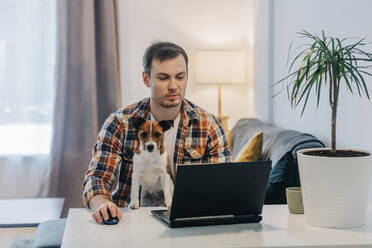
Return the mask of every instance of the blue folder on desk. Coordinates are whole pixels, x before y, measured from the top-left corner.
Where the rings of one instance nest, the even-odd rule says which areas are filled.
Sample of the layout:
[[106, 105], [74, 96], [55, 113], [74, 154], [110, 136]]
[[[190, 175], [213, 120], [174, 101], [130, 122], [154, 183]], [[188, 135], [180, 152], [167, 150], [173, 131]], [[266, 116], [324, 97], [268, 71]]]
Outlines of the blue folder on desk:
[[177, 167], [177, 171], [171, 209], [163, 210], [151, 210], [153, 215], [163, 221], [171, 227], [177, 227], [198, 226], [228, 224], [249, 223], [255, 223], [263, 220], [261, 215], [266, 192], [266, 187], [269, 173], [271, 169], [271, 161], [257, 161], [253, 162], [231, 162], [214, 164], [180, 165]]

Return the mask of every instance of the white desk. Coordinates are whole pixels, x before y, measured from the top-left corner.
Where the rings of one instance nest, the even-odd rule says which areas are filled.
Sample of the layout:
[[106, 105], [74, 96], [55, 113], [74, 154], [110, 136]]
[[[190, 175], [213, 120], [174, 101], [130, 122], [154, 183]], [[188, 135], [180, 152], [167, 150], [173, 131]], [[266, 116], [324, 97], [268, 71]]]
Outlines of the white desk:
[[64, 202], [64, 198], [30, 198], [26, 199], [4, 199], [0, 200], [0, 227], [31, 227], [36, 226], [40, 223], [47, 220], [56, 219], [60, 218]]
[[306, 224], [304, 215], [293, 215], [288, 213], [287, 205], [265, 205], [263, 212], [263, 219], [261, 223], [182, 228], [171, 229], [150, 214], [150, 208], [141, 208], [137, 210], [124, 209], [123, 218], [119, 224], [111, 226], [97, 224], [90, 218], [91, 210], [83, 209], [70, 209], [63, 238], [62, 248], [83, 247], [108, 247], [113, 248], [118, 247], [185, 247], [189, 248], [204, 247], [326, 247], [372, 247], [372, 206], [370, 206], [367, 224], [362, 227], [350, 229], [331, 229], [314, 227]]

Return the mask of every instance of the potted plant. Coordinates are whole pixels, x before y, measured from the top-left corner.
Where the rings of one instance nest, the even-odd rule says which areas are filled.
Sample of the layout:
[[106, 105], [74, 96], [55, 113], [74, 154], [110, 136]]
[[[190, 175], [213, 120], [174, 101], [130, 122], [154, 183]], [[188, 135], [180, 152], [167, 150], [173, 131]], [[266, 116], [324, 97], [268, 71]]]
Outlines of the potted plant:
[[321, 91], [327, 88], [328, 92], [327, 96], [331, 110], [331, 148], [300, 150], [297, 154], [304, 206], [307, 223], [317, 226], [341, 228], [359, 226], [365, 223], [368, 204], [368, 195], [372, 163], [371, 154], [365, 151], [346, 149], [336, 149], [336, 126], [340, 87], [343, 83], [350, 93], [358, 92], [359, 96], [365, 95], [369, 100], [369, 92], [364, 77], [372, 75], [368, 71], [371, 66], [372, 54], [363, 50], [367, 44], [364, 39], [354, 40], [350, 38], [342, 39], [326, 36], [323, 31], [321, 36], [314, 35], [302, 30], [299, 35], [307, 40], [306, 44], [300, 46], [292, 59], [288, 58], [289, 66], [288, 75], [278, 82], [285, 82], [288, 94], [292, 107], [297, 107], [303, 102], [301, 116], [303, 114], [308, 102], [311, 91], [315, 91], [315, 97], [319, 106]]

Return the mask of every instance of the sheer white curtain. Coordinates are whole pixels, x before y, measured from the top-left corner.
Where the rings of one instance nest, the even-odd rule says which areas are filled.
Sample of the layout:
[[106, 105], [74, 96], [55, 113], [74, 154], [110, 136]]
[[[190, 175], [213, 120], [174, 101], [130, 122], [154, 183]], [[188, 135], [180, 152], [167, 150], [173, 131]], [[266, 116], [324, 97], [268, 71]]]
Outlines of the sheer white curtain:
[[0, 198], [37, 197], [42, 179], [45, 175], [49, 160], [50, 145], [51, 141], [55, 86], [54, 73], [56, 57], [56, 0], [0, 0]]

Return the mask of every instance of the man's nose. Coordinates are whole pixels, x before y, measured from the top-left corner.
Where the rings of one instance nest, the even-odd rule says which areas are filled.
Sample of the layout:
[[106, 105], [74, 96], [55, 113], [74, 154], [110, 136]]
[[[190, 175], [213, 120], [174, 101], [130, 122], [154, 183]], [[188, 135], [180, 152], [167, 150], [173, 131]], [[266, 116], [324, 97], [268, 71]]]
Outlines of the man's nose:
[[176, 79], [171, 79], [169, 83], [168, 87], [170, 90], [174, 90], [177, 89], [177, 84]]

